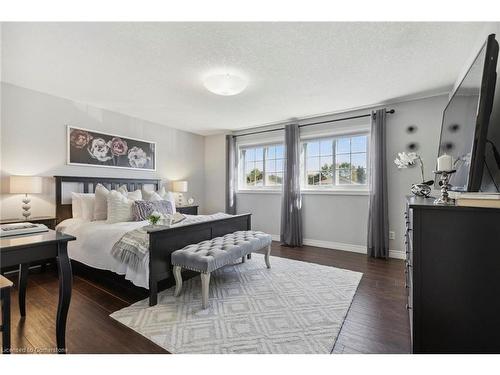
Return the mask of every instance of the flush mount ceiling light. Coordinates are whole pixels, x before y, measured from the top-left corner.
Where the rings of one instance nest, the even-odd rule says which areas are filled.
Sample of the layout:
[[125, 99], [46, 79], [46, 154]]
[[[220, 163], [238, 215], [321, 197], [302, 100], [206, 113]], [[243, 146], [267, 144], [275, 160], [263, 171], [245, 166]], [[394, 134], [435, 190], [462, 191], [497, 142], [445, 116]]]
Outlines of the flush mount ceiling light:
[[240, 93], [247, 87], [248, 83], [247, 79], [239, 75], [232, 73], [217, 73], [208, 75], [203, 79], [203, 83], [206, 89], [213, 93], [218, 95], [229, 96], [236, 95]]

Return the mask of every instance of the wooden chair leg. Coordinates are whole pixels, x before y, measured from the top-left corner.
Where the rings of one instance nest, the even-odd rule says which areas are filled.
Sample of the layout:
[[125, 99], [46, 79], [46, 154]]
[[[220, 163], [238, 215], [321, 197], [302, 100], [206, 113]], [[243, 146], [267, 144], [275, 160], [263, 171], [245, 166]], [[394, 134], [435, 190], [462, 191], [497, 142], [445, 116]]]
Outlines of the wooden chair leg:
[[265, 260], [267, 268], [271, 268], [270, 261], [271, 245], [268, 245], [265, 256]]
[[10, 316], [11, 312], [10, 311], [10, 288], [5, 288], [0, 291], [1, 304], [2, 326], [2, 354], [10, 354], [11, 337]]
[[174, 295], [176, 297], [180, 295], [182, 287], [182, 282], [181, 267], [179, 266], [174, 266], [173, 268], [173, 272], [176, 284]]
[[200, 274], [202, 286], [202, 309], [206, 309], [208, 305], [209, 287], [210, 277], [210, 273], [202, 273]]

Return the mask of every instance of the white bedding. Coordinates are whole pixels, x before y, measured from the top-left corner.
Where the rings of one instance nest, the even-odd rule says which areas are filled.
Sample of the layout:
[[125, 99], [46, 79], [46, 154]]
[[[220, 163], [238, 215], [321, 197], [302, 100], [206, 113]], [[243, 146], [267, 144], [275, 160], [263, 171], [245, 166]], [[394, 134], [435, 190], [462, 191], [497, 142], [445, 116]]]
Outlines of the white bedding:
[[[55, 228], [59, 231], [75, 236], [77, 240], [68, 242], [68, 253], [70, 258], [89, 266], [95, 268], [112, 271], [120, 275], [124, 275], [126, 279], [130, 281], [137, 286], [143, 287], [148, 289], [149, 271], [149, 254], [146, 255], [137, 269], [133, 269], [126, 264], [121, 262], [111, 255], [111, 250], [116, 242], [120, 240], [123, 235], [129, 231], [148, 225], [148, 221], [142, 221], [122, 222], [110, 224], [105, 221], [88, 221], [81, 219], [71, 218], [63, 221]], [[207, 221], [223, 217], [227, 217], [231, 215], [218, 213], [214, 215], [186, 215], [185, 225], [192, 222]]]

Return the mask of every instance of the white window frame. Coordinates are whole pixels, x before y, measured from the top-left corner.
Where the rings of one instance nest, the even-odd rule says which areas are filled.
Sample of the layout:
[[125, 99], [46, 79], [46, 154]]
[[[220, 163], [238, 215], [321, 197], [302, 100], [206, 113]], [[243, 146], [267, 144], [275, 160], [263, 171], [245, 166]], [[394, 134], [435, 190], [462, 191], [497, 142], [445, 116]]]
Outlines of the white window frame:
[[[301, 136], [300, 145], [301, 150], [300, 171], [301, 191], [305, 194], [334, 194], [357, 195], [367, 195], [369, 192], [369, 180], [370, 130], [369, 125], [342, 129], [335, 131], [312, 132]], [[306, 168], [305, 164], [306, 156], [303, 152], [303, 145], [309, 141], [314, 140], [319, 140], [327, 138], [352, 137], [358, 136], [363, 135], [367, 136], [367, 158], [366, 179], [367, 183], [363, 185], [350, 184], [329, 186], [316, 185], [312, 186], [306, 184]]]
[[[251, 193], [255, 192], [260, 193], [281, 193], [282, 189], [282, 185], [268, 186], [252, 186], [248, 187], [243, 183], [243, 179], [247, 176], [244, 174], [245, 162], [240, 160], [241, 153], [241, 149], [265, 147], [275, 145], [282, 145], [284, 148], [284, 143], [282, 138], [277, 138], [276, 137], [243, 142], [237, 142], [236, 147], [237, 155], [236, 159], [238, 172], [236, 177], [237, 179], [236, 184], [237, 188], [236, 193]], [[265, 154], [263, 160], [263, 173], [264, 185], [265, 183]]]

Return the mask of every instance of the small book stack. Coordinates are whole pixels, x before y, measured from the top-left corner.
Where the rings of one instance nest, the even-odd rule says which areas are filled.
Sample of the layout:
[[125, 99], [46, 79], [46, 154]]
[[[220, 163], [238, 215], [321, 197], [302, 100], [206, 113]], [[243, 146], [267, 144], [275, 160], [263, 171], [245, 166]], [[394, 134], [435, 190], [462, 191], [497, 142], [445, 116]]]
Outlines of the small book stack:
[[500, 193], [462, 193], [456, 197], [455, 201], [457, 206], [481, 207], [490, 208], [500, 208]]

